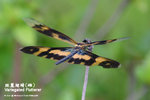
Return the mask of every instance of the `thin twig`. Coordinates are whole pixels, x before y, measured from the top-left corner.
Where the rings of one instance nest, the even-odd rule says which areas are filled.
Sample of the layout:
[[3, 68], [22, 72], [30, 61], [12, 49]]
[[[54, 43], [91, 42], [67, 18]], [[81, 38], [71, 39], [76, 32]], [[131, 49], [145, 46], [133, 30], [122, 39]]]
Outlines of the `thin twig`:
[[68, 67], [68, 64], [64, 64], [61, 66], [59, 66], [56, 68], [47, 73], [45, 76], [41, 77], [39, 81], [40, 87], [42, 87], [46, 85], [52, 81], [56, 76], [57, 75], [61, 73], [62, 71]]
[[[68, 64], [63, 64], [62, 66], [58, 66], [58, 67], [52, 70], [42, 77], [40, 79], [38, 82], [38, 88], [44, 89], [42, 88], [44, 87], [49, 83], [59, 74], [65, 69], [68, 67]], [[40, 100], [40, 98], [32, 98], [32, 100]], [[38, 92], [37, 95], [40, 96], [38, 95], [42, 94], [42, 92]]]
[[4, 93], [2, 85], [0, 88], [0, 100], [4, 100]]
[[126, 100], [141, 100], [141, 99], [148, 91], [148, 86], [147, 86], [144, 84], [140, 89], [136, 89], [136, 86], [137, 80], [134, 74], [135, 68], [136, 65], [137, 67], [137, 61], [133, 61], [135, 60], [131, 61], [129, 65], [130, 65], [128, 69], [127, 69], [129, 77], [128, 75], [129, 79], [128, 86], [128, 94]]
[[[21, 64], [21, 53], [19, 52], [18, 51], [21, 46], [20, 45], [18, 42], [15, 42], [15, 46], [16, 46], [15, 50], [14, 59], [13, 74], [12, 76], [13, 78], [13, 82], [15, 83], [19, 83], [21, 78], [20, 79], [21, 75], [20, 72], [21, 74], [21, 66], [20, 68]], [[14, 97], [14, 100], [20, 100], [20, 98], [16, 97]], [[17, 92], [15, 93], [14, 94], [14, 95], [18, 95], [21, 94]]]
[[21, 66], [20, 68], [21, 64], [21, 53], [19, 52], [18, 51], [21, 46], [20, 45], [17, 41], [15, 44], [16, 45], [14, 57], [14, 63], [13, 76], [13, 82], [20, 82], [20, 74], [21, 68], [20, 70]]
[[144, 95], [148, 92], [148, 87], [144, 85], [143, 86], [143, 87], [138, 90], [135, 90], [131, 93], [133, 94], [128, 95], [127, 99], [125, 100], [141, 100]]
[[99, 37], [103, 38], [105, 35], [106, 34], [113, 28], [120, 18], [123, 13], [125, 9], [125, 7], [126, 9], [128, 5], [130, 0], [122, 0], [122, 1], [119, 5], [118, 7], [112, 15], [101, 28], [100, 27], [96, 33], [93, 38], [99, 38]]
[[98, 5], [99, 0], [91, 0], [90, 4], [89, 5], [86, 10], [85, 14], [77, 30], [75, 35], [75, 39], [78, 41], [82, 41], [79, 39], [83, 39], [85, 36], [87, 28], [88, 30], [88, 26], [89, 26], [91, 21], [93, 17], [95, 12], [96, 12], [96, 9]]
[[[88, 78], [89, 66], [86, 66], [85, 72], [85, 76], [83, 88], [82, 95], [82, 100], [85, 100], [86, 88], [87, 88]], [[92, 52], [92, 51], [94, 47], [95, 46], [91, 46], [87, 48], [88, 50], [88, 51]], [[90, 42], [92, 41], [87, 39], [87, 43], [92, 43]]]
[[87, 88], [88, 78], [89, 66], [86, 66], [85, 75], [84, 83], [82, 93], [82, 100], [85, 100], [86, 88]]

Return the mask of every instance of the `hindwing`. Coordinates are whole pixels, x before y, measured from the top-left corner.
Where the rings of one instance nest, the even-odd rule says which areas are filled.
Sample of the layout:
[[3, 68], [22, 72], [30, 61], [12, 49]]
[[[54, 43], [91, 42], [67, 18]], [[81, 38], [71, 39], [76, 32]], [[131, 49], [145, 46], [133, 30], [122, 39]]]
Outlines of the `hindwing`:
[[118, 68], [120, 64], [119, 62], [113, 60], [103, 57], [101, 57], [88, 51], [81, 50], [73, 56], [68, 60], [68, 63], [77, 64], [81, 64], [89, 66], [94, 66], [98, 65], [103, 67], [106, 68]]
[[59, 60], [67, 56], [72, 52], [73, 48], [72, 47], [68, 47], [54, 48], [45, 47], [37, 46], [27, 46], [29, 47], [25, 47], [21, 49], [21, 51], [28, 54], [32, 54], [37, 56], [46, 58], [54, 60]]
[[[101, 57], [88, 51], [82, 50], [80, 50], [68, 60], [67, 61], [68, 63], [75, 64], [81, 64], [89, 66], [94, 66], [98, 65], [103, 67], [106, 68], [118, 68], [120, 64], [119, 62], [103, 57]], [[29, 54], [31, 54], [42, 57], [54, 60], [60, 60], [64, 58], [65, 57], [66, 57], [71, 54], [71, 52], [75, 49], [72, 47], [68, 47], [52, 48], [47, 47], [33, 46], [27, 46], [29, 47], [25, 47], [20, 50], [23, 52]]]

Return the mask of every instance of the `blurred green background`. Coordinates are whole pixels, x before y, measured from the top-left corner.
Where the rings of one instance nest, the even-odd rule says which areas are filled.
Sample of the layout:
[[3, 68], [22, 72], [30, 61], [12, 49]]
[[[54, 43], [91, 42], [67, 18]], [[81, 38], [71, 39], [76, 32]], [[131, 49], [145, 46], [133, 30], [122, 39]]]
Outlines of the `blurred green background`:
[[[55, 65], [55, 61], [50, 60], [22, 53], [18, 50], [22, 47], [31, 45], [36, 46], [63, 47], [70, 46], [69, 44], [59, 41], [41, 34], [29, 27], [22, 19], [27, 17], [31, 17], [53, 28], [62, 32], [80, 42], [85, 38], [89, 38], [93, 41], [111, 39], [125, 37], [130, 37], [130, 39], [101, 46], [95, 46], [93, 52], [98, 55], [113, 59], [119, 61], [122, 66], [118, 69], [105, 69], [100, 66], [95, 66], [90, 68], [88, 86], [87, 84], [86, 100], [150, 100], [150, 44], [150, 0], [80, 0], [1, 0], [0, 3], [0, 99], [3, 100], [80, 100], [81, 98], [84, 78], [85, 66], [81, 65], [61, 64], [58, 66]], [[4, 97], [5, 94], [13, 94], [4, 91], [4, 84], [12, 82], [15, 83], [35, 83], [35, 88], [42, 88], [42, 92], [38, 93], [26, 93], [27, 94], [38, 94], [38, 97], [19, 97], [21, 98]], [[21, 94], [26, 94], [24, 93], [18, 93]]]

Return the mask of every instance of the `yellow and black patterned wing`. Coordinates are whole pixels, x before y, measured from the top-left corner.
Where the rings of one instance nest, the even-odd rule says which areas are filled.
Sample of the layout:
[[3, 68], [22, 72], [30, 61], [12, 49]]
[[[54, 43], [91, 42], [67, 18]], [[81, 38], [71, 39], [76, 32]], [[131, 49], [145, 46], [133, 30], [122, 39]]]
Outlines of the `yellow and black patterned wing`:
[[130, 38], [128, 37], [124, 37], [126, 38], [122, 38], [109, 40], [98, 41], [92, 42], [89, 44], [96, 45], [101, 45], [113, 42], [120, 40], [124, 40]]
[[89, 66], [94, 66], [99, 65], [105, 68], [118, 68], [120, 64], [119, 62], [106, 58], [98, 56], [97, 55], [92, 53], [88, 51], [80, 50], [81, 51], [77, 53], [68, 60], [68, 63], [75, 64], [81, 64]]
[[[81, 64], [90, 66], [94, 66], [99, 65], [104, 67], [105, 68], [118, 68], [120, 64], [116, 61], [106, 58], [98, 56], [90, 52], [82, 50], [81, 50], [73, 56], [68, 60], [67, 61], [68, 63], [75, 64]], [[54, 60], [60, 60], [67, 56], [71, 54], [71, 52], [75, 49], [72, 47], [68, 47], [52, 48], [47, 47], [31, 46], [27, 46], [29, 47], [25, 47], [21, 49], [21, 51], [28, 54], [32, 54], [37, 56], [46, 58]]]
[[56, 39], [61, 40], [65, 42], [69, 43], [73, 45], [76, 45], [78, 43], [66, 35], [51, 28], [50, 28], [47, 26], [43, 24], [42, 24], [39, 22], [35, 20], [30, 18], [25, 18], [27, 19], [24, 19], [27, 24], [39, 32], [43, 34], [47, 35]]
[[21, 51], [28, 54], [32, 54], [37, 56], [46, 58], [54, 60], [59, 60], [67, 56], [72, 52], [73, 48], [74, 47], [67, 47], [53, 48], [46, 47], [36, 46], [28, 46], [23, 48], [22, 47]]

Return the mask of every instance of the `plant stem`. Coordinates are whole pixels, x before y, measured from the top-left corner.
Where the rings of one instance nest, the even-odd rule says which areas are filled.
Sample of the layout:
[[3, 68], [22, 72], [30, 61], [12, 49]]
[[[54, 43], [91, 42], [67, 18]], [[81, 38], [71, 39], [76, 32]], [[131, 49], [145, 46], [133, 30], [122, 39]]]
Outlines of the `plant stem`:
[[116, 24], [122, 15], [123, 13], [130, 3], [131, 0], [122, 0], [118, 6], [118, 7], [111, 16], [104, 24], [103, 26], [99, 28], [97, 32], [95, 33], [93, 37], [94, 39], [97, 38], [99, 39], [99, 37], [102, 38], [105, 36], [107, 35], [105, 34], [109, 34], [108, 33]]
[[84, 83], [82, 93], [82, 100], [85, 100], [86, 88], [87, 88], [88, 78], [89, 66], [86, 66], [85, 75]]
[[[17, 42], [15, 42], [15, 46], [17, 46], [15, 48], [14, 61], [13, 71], [12, 80], [14, 83], [19, 83], [21, 80], [21, 66], [20, 68], [21, 64], [21, 53], [19, 52], [18, 51], [20, 47], [20, 44]], [[13, 95], [19, 95], [20, 93], [21, 92], [17, 92], [13, 93]], [[21, 100], [21, 98], [15, 97], [14, 96], [14, 100]]]

